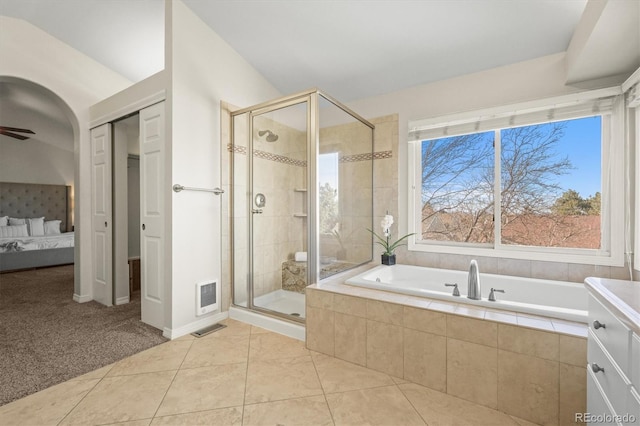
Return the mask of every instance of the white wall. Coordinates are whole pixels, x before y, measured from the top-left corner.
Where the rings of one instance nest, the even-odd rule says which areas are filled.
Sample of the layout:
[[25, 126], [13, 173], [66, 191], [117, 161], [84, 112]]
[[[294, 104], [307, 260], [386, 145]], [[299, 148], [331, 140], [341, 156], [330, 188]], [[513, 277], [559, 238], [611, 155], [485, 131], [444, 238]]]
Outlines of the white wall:
[[[407, 133], [409, 121], [489, 108], [577, 93], [588, 89], [566, 85], [566, 55], [561, 53], [439, 82], [419, 86], [383, 95], [349, 102], [348, 106], [363, 116], [369, 118], [395, 113], [399, 114], [399, 141], [396, 161], [398, 171], [397, 206], [391, 205], [398, 210], [398, 231], [400, 235], [407, 233]], [[606, 267], [595, 265], [558, 264], [556, 270], [567, 276], [577, 276], [582, 274], [624, 279], [628, 279], [629, 275], [627, 267]], [[519, 265], [524, 270], [530, 265], [532, 276], [536, 277], [534, 272], [550, 267], [549, 262], [521, 261], [511, 260], [510, 266]], [[447, 255], [447, 266], [453, 268], [464, 268], [468, 263], [468, 257]], [[434, 258], [427, 253], [413, 252], [409, 256], [419, 263], [429, 267]], [[580, 86], [596, 89], [607, 83], [607, 78]], [[375, 214], [379, 216], [385, 207], [374, 201]]]
[[[12, 182], [66, 185], [73, 186], [74, 178], [74, 152], [70, 151], [33, 139], [22, 141], [2, 136], [0, 143], [0, 182]], [[10, 122], [1, 114], [3, 122]]]
[[75, 282], [74, 299], [79, 300], [89, 300], [91, 296], [80, 284], [91, 281], [90, 256], [91, 239], [90, 228], [90, 178], [89, 133], [89, 107], [99, 101], [129, 86], [131, 82], [36, 27], [22, 20], [0, 16], [0, 58], [6, 58], [0, 61], [0, 78], [17, 78], [27, 80], [48, 89], [57, 95], [64, 103], [66, 112], [74, 130], [75, 225], [76, 233]]
[[[436, 82], [378, 96], [349, 102], [348, 106], [364, 117], [377, 117], [395, 113], [399, 114], [399, 133], [398, 170], [406, 170], [408, 121], [469, 111], [574, 93], [581, 90], [566, 85], [565, 54], [560, 53], [447, 80]], [[404, 235], [407, 231], [407, 175], [401, 172], [398, 177], [398, 197], [399, 233]]]
[[[237, 106], [248, 106], [280, 96], [279, 92], [264, 79], [259, 73], [180, 1], [172, 1], [169, 6], [167, 27], [168, 37], [167, 68], [171, 75], [170, 103], [172, 151], [172, 182], [188, 186], [207, 188], [221, 187], [220, 140], [220, 101], [226, 101]], [[195, 284], [202, 281], [221, 278], [221, 197], [229, 197], [226, 193], [221, 196], [205, 193], [184, 191], [172, 194], [172, 312], [168, 327], [173, 335], [184, 334], [188, 328], [203, 318], [195, 316]], [[229, 282], [223, 282], [223, 297], [229, 297]]]

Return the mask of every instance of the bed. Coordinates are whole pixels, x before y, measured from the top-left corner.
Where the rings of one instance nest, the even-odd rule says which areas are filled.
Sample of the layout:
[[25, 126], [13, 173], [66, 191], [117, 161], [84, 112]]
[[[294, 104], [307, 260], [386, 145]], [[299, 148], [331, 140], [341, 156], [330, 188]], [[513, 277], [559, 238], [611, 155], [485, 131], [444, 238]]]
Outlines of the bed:
[[69, 264], [74, 263], [74, 236], [71, 228], [70, 187], [63, 185], [31, 184], [26, 183], [0, 182], [0, 226], [7, 226], [0, 230], [0, 272]]

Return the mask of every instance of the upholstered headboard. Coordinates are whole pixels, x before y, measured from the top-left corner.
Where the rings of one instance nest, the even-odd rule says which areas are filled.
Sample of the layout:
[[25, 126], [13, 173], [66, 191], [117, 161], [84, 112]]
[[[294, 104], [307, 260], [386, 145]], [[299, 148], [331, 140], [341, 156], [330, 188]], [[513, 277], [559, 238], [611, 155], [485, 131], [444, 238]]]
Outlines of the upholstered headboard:
[[28, 218], [45, 216], [45, 220], [54, 220], [58, 219], [62, 221], [61, 226], [62, 232], [71, 231], [71, 211], [69, 203], [70, 199], [70, 186], [60, 185], [37, 184], [4, 182], [0, 182], [0, 216], [7, 216], [19, 218], [28, 217]]

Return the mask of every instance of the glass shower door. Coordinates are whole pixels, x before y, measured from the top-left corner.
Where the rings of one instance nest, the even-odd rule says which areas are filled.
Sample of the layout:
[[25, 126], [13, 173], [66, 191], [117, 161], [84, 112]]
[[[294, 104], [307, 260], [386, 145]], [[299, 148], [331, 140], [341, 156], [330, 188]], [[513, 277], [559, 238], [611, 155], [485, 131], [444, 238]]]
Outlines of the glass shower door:
[[249, 150], [252, 154], [249, 160], [249, 188], [246, 201], [249, 212], [249, 242], [252, 254], [249, 258], [249, 296], [253, 308], [293, 318], [305, 318], [304, 290], [307, 284], [307, 266], [306, 257], [308, 241], [307, 200], [307, 163], [309, 139], [308, 124], [308, 98], [292, 100], [251, 113], [249, 131]]

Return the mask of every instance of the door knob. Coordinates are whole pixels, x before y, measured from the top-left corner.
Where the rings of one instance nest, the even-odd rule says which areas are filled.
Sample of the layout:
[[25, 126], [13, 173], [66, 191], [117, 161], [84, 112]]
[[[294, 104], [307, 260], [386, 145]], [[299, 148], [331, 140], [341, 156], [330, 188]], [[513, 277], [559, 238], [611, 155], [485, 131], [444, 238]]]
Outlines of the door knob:
[[105, 221], [104, 226], [107, 227], [108, 225], [107, 226], [107, 221]]
[[145, 230], [146, 227], [145, 224], [142, 224], [142, 230]]

